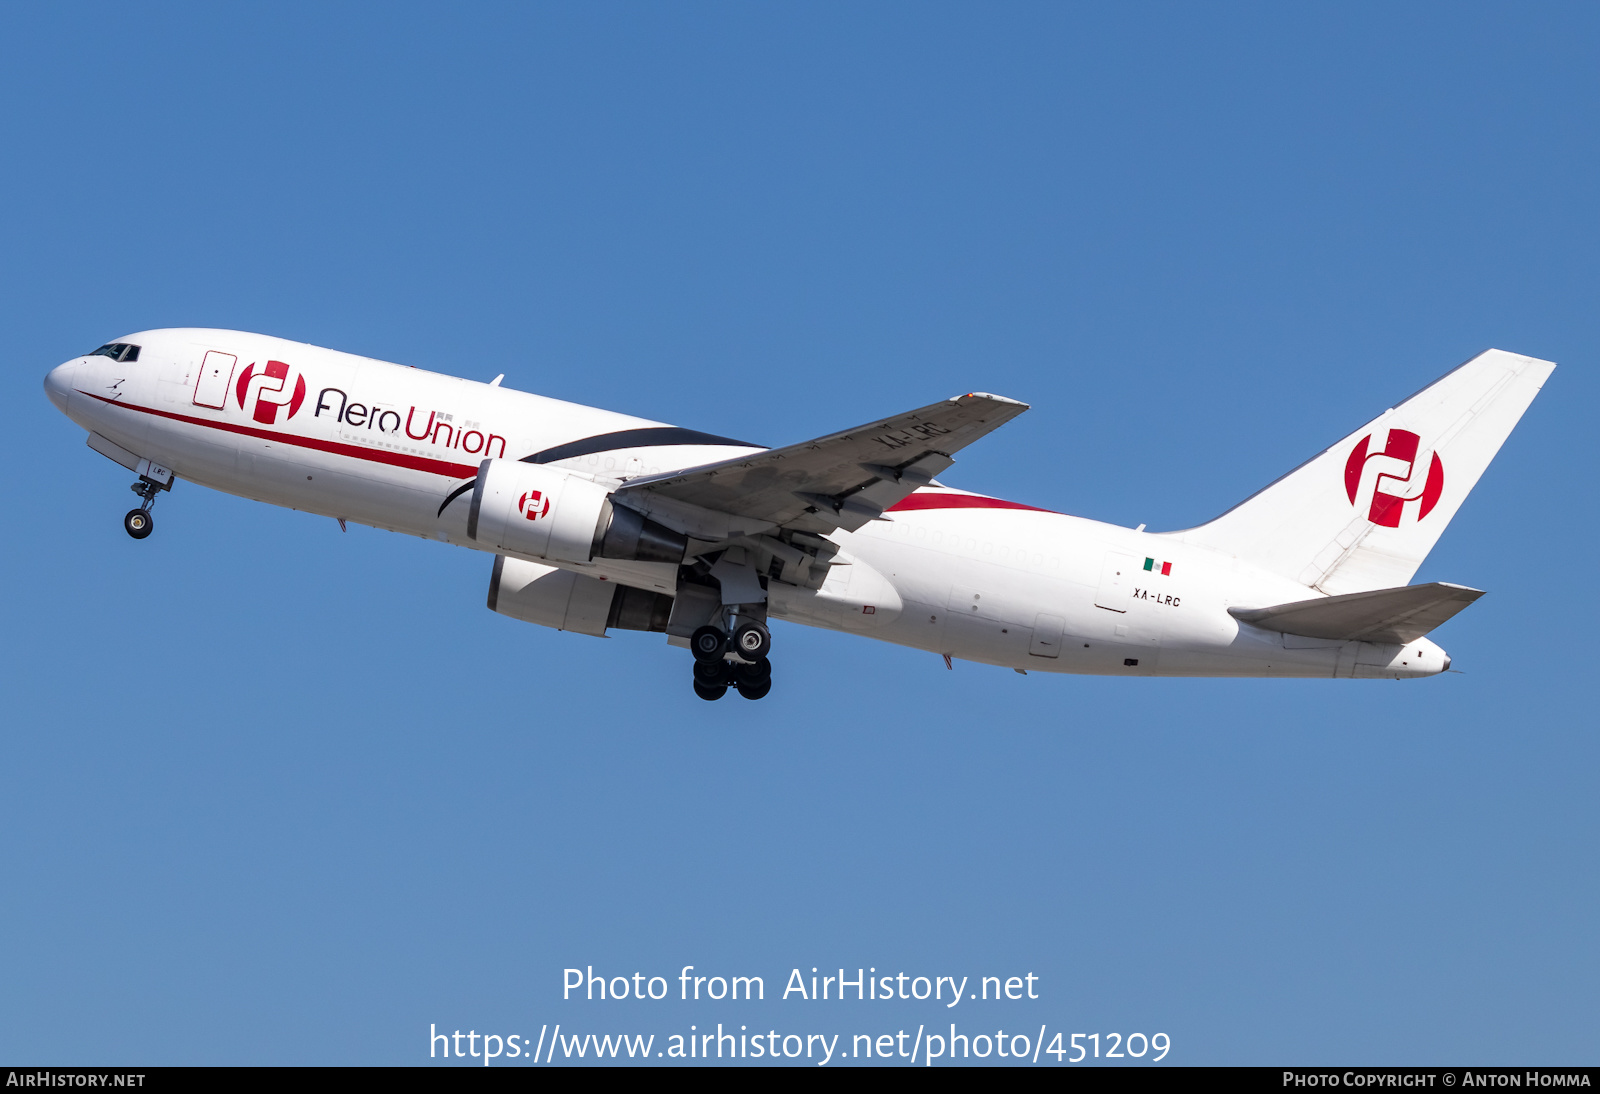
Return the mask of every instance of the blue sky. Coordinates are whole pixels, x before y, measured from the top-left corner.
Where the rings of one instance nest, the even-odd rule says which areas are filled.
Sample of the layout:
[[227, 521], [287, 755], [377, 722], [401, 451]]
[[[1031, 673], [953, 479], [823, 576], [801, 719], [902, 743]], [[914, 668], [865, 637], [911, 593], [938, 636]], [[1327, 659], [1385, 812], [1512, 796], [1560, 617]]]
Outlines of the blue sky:
[[[13, 1063], [426, 1063], [428, 1029], [679, 1033], [718, 1022], [851, 1036], [928, 1026], [1168, 1033], [1176, 1063], [1572, 1063], [1597, 1056], [1594, 633], [1597, 88], [1600, 17], [1586, 5], [915, 5], [13, 5], [0, 12], [0, 269], [6, 457], [16, 469], [1, 639], [0, 1058]], [[1407, 683], [1130, 680], [1019, 675], [822, 632], [779, 626], [774, 693], [760, 704], [694, 698], [685, 653], [636, 633], [601, 641], [540, 630], [485, 611], [486, 557], [179, 486], [142, 544], [123, 534], [129, 475], [93, 453], [39, 390], [48, 367], [121, 333], [173, 324], [257, 330], [777, 445], [976, 388], [1030, 401], [1033, 411], [961, 455], [950, 484], [1112, 522], [1178, 529], [1205, 520], [1462, 360], [1492, 345], [1562, 364], [1418, 575], [1491, 591], [1436, 635], [1463, 673]], [[958, 1014], [927, 1002], [808, 1004], [772, 999], [793, 967], [964, 976], [1037, 974], [1041, 997]], [[687, 966], [767, 979], [761, 1005], [561, 1001], [562, 968], [672, 976]]]

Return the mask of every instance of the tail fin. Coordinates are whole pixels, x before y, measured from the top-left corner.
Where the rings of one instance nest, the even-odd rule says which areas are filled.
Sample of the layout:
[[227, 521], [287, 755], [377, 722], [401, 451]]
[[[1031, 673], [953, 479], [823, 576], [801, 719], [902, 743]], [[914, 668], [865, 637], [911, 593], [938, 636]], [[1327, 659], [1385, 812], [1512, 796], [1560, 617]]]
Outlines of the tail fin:
[[1181, 540], [1224, 551], [1331, 595], [1406, 585], [1554, 368], [1553, 363], [1492, 349], [1470, 360], [1209, 523], [1172, 534]]

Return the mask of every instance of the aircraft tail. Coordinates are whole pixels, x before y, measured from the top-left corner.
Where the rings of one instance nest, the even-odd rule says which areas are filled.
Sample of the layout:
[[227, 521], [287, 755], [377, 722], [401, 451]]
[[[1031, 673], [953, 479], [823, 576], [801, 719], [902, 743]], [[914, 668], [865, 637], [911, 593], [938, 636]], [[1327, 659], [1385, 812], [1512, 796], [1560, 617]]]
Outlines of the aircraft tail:
[[1334, 640], [1406, 644], [1429, 633], [1484, 595], [1482, 591], [1452, 584], [1437, 582], [1426, 584], [1316, 598], [1255, 609], [1229, 607], [1229, 615], [1264, 628], [1301, 636]]
[[1555, 367], [1554, 363], [1491, 349], [1475, 357], [1205, 525], [1172, 534], [1178, 539], [1226, 552], [1333, 596], [1406, 585]]

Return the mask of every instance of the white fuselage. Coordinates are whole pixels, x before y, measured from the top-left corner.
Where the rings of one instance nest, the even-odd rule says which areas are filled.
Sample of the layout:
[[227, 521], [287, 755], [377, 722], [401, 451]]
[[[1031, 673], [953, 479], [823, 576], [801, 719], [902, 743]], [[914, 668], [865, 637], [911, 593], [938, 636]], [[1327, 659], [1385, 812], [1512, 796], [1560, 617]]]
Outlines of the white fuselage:
[[[80, 426], [191, 481], [264, 502], [477, 549], [467, 534], [468, 498], [457, 493], [488, 457], [519, 459], [606, 434], [650, 429], [649, 443], [541, 460], [605, 483], [719, 461], [759, 449], [642, 419], [266, 336], [221, 330], [170, 329], [127, 336], [142, 348], [136, 363], [96, 355], [67, 361], [45, 381], [52, 401]], [[843, 550], [821, 591], [770, 583], [770, 616], [870, 636], [952, 657], [1032, 671], [1169, 676], [1415, 677], [1439, 673], [1449, 664], [1443, 650], [1424, 638], [1400, 645], [1297, 638], [1240, 623], [1227, 610], [1304, 600], [1321, 594], [1304, 585], [1168, 534], [1153, 534], [936, 487], [918, 492], [857, 532], [830, 535]], [[641, 588], [673, 592], [675, 566], [598, 560], [569, 568]]]

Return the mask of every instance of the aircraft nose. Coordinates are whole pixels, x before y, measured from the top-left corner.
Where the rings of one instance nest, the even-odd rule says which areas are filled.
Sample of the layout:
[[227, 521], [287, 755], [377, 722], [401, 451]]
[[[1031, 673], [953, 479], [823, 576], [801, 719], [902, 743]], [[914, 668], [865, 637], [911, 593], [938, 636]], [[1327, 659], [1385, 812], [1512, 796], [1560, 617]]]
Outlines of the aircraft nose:
[[80, 364], [80, 360], [73, 360], [58, 366], [48, 373], [44, 381], [44, 388], [48, 398], [55, 407], [63, 413], [67, 412], [69, 395], [72, 389], [72, 379]]

